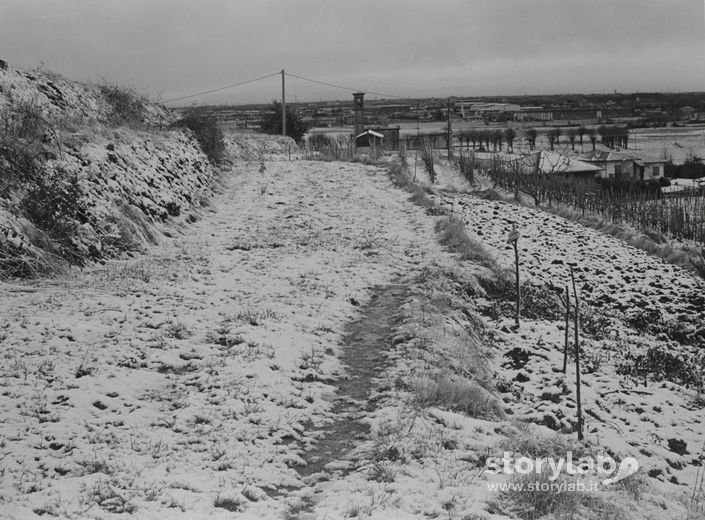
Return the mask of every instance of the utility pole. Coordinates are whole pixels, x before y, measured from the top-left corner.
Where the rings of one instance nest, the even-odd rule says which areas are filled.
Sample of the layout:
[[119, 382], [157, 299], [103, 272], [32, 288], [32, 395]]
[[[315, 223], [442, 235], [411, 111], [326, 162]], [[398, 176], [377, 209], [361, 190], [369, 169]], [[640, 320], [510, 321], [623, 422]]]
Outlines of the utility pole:
[[285, 86], [285, 70], [283, 69], [281, 70], [282, 92], [282, 136], [286, 136], [286, 109]]

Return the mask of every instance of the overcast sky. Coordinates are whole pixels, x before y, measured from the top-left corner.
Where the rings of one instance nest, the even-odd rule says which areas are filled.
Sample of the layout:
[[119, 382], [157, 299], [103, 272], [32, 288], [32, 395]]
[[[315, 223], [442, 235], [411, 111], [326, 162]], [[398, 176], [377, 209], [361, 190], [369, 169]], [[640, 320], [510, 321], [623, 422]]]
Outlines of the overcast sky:
[[[0, 58], [27, 69], [41, 64], [72, 79], [124, 83], [164, 100], [243, 81], [281, 70], [353, 88], [402, 96], [429, 96], [580, 92], [705, 90], [705, 5], [703, 0], [398, 0], [52, 0], [0, 0]], [[251, 85], [181, 102], [238, 103], [267, 101], [280, 96], [280, 80], [272, 78]], [[348, 99], [349, 92], [287, 79], [287, 100]]]

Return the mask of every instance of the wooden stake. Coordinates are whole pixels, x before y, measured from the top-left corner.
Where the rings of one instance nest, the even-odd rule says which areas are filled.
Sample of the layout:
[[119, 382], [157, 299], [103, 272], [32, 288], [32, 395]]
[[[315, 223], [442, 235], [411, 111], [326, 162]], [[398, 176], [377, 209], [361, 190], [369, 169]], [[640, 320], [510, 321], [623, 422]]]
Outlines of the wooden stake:
[[517, 329], [520, 327], [520, 307], [521, 297], [520, 282], [519, 263], [518, 240], [521, 237], [515, 223], [507, 239], [507, 243], [511, 243], [514, 249], [515, 255], [516, 292], [516, 309], [515, 320]]
[[578, 294], [576, 289], [573, 268], [571, 267], [570, 271], [573, 288], [575, 303], [575, 318], [574, 323], [575, 333], [576, 367], [576, 391], [577, 409], [578, 431], [578, 440], [583, 441], [583, 422], [582, 417], [581, 394], [580, 363], [579, 323], [579, 305]]
[[281, 70], [282, 96], [282, 102], [281, 106], [282, 112], [282, 136], [286, 136], [287, 129], [286, 126], [286, 107], [285, 84], [285, 70], [283, 69]]
[[519, 263], [518, 240], [514, 240], [513, 244], [515, 255], [515, 263], [516, 285], [516, 314], [515, 318], [517, 329], [520, 325], [520, 307], [521, 297], [520, 282]]
[[452, 130], [451, 107], [451, 100], [452, 99], [448, 98], [447, 105], [447, 140], [448, 156], [448, 160], [451, 160], [453, 156], [452, 143]]
[[570, 315], [570, 297], [569, 288], [566, 283], [565, 292], [565, 305], [566, 309], [565, 320], [565, 337], [564, 348], [563, 371], [564, 375], [567, 371], [567, 367], [569, 344], [569, 337]]

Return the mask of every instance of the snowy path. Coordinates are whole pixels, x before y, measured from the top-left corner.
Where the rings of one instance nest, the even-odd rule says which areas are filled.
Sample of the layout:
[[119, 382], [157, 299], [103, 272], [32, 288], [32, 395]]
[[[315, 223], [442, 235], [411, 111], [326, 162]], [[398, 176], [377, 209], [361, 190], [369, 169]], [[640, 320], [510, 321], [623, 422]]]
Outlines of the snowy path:
[[[342, 359], [347, 374], [336, 382], [336, 398], [332, 410], [335, 417], [333, 422], [322, 427], [316, 443], [301, 456], [307, 463], [296, 469], [310, 485], [320, 480], [336, 480], [359, 468], [361, 455], [355, 448], [370, 435], [369, 413], [375, 410], [374, 390], [384, 376], [389, 364], [387, 357], [394, 332], [394, 324], [407, 295], [405, 287], [399, 283], [375, 288], [369, 303], [364, 308], [359, 318], [345, 327], [346, 334], [342, 341], [343, 346]], [[305, 501], [301, 510], [297, 511], [300, 515], [313, 511], [315, 496]]]
[[212, 208], [203, 218], [146, 255], [97, 267], [61, 280], [27, 284], [27, 292], [17, 292], [1, 285], [0, 333], [2, 348], [0, 451], [2, 470], [0, 517], [29, 518], [45, 513], [80, 518], [131, 512], [137, 518], [227, 518], [236, 510], [245, 518], [280, 518], [305, 495], [306, 486], [295, 468], [320, 427], [333, 421], [334, 381], [343, 374], [341, 339], [375, 286], [386, 286], [443, 253], [435, 250], [431, 219], [407, 200], [408, 194], [392, 188], [383, 170], [360, 165], [299, 162], [270, 162], [261, 176], [258, 163], [236, 168]]

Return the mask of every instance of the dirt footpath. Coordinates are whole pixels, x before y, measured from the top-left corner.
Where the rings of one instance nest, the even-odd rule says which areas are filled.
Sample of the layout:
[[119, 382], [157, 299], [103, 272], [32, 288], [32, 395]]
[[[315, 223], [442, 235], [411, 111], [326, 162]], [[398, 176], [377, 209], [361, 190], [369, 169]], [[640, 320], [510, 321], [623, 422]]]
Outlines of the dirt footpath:
[[[383, 169], [353, 164], [296, 161], [267, 163], [263, 173], [259, 163], [237, 166], [227, 178], [224, 190], [200, 219], [144, 255], [88, 269], [57, 280], [0, 285], [0, 339], [2, 346], [0, 453], [2, 472], [0, 515], [10, 518], [58, 517], [91, 518], [131, 513], [135, 518], [226, 518], [237, 510], [245, 518], [283, 517], [292, 504], [289, 495], [306, 496], [303, 464], [313, 464], [314, 442], [341, 414], [333, 395], [349, 364], [353, 373], [356, 358], [341, 342], [376, 288], [399, 283], [433, 260], [449, 261], [435, 246], [431, 220], [400, 191], [392, 187]], [[359, 402], [355, 413], [366, 413]]]

